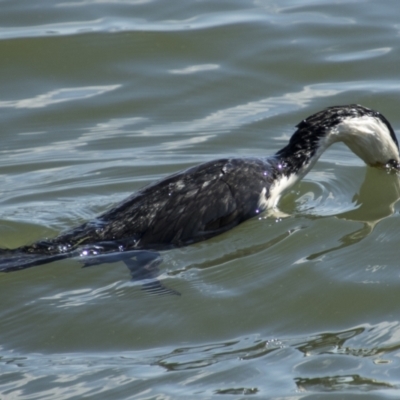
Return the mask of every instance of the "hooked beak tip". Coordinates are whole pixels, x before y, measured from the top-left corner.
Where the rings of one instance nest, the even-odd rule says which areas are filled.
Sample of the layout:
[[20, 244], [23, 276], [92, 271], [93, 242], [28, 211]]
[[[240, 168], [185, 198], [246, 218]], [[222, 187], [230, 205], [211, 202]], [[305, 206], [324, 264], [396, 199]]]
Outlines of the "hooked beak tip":
[[395, 171], [400, 172], [400, 162], [396, 160], [392, 159], [393, 160], [390, 160], [386, 163], [385, 168], [390, 171]]

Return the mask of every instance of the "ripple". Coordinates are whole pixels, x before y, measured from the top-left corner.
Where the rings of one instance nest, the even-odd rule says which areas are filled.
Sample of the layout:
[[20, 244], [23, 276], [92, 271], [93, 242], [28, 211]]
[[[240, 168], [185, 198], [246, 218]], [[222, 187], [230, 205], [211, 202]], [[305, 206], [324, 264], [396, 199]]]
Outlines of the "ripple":
[[41, 398], [65, 398], [106, 393], [109, 397], [113, 393], [121, 397], [121, 393], [131, 398], [132, 393], [141, 394], [141, 398], [159, 398], [158, 395], [186, 398], [195, 392], [203, 399], [209, 394], [262, 394], [270, 393], [286, 395], [296, 389], [301, 392], [342, 392], [348, 390], [362, 392], [374, 390], [385, 391], [396, 389], [399, 347], [398, 334], [399, 322], [359, 326], [340, 331], [335, 331], [300, 337], [282, 339], [268, 338], [255, 334], [206, 343], [158, 347], [141, 350], [57, 353], [49, 354], [17, 351], [0, 347], [0, 365], [2, 372], [2, 392], [12, 396], [28, 390], [31, 395], [35, 394]]
[[385, 47], [381, 48], [373, 49], [362, 51], [357, 51], [349, 53], [343, 54], [340, 53], [327, 57], [327, 60], [337, 62], [349, 62], [353, 61], [362, 60], [378, 57], [385, 55], [392, 51], [393, 49], [389, 47]]
[[220, 65], [216, 64], [202, 64], [198, 65], [195, 65], [180, 69], [177, 69], [169, 70], [169, 73], [174, 74], [192, 74], [200, 72], [213, 70], [221, 68], [220, 67]]
[[181, 20], [149, 21], [145, 19], [125, 18], [118, 18], [108, 17], [91, 20], [67, 22], [62, 22], [31, 26], [12, 27], [0, 28], [0, 40], [6, 40], [20, 38], [30, 38], [56, 36], [65, 36], [90, 33], [109, 32], [109, 33], [142, 31], [151, 32], [173, 32], [191, 30], [196, 30], [247, 22], [253, 22], [262, 21], [265, 17], [254, 11], [249, 11], [240, 13], [233, 12], [229, 13], [214, 13], [197, 16]]
[[[293, 112], [306, 107], [315, 99], [327, 97], [358, 90], [365, 90], [378, 93], [384, 92], [389, 93], [400, 91], [400, 83], [396, 81], [389, 81], [372, 82], [360, 81], [317, 84], [304, 86], [300, 91], [289, 92], [281, 96], [273, 96], [213, 112], [202, 118], [188, 121], [158, 124], [146, 123], [146, 119], [142, 117], [114, 119], [94, 125], [83, 132], [79, 137], [45, 144], [39, 148], [41, 160], [45, 157], [44, 153], [48, 152], [51, 158], [64, 159], [67, 152], [71, 152], [91, 141], [99, 140], [98, 132], [103, 135], [108, 130], [108, 136], [124, 133], [129, 136], [156, 137], [164, 137], [173, 136], [173, 140], [153, 142], [150, 148], [141, 147], [140, 157], [143, 162], [144, 155], [152, 157], [152, 163], [155, 155], [188, 147], [211, 140], [215, 134], [229, 133], [232, 129], [274, 116]], [[13, 101], [0, 101], [0, 107], [17, 108], [32, 108], [43, 107], [57, 103], [88, 98], [118, 89], [121, 85], [109, 85], [105, 86], [92, 86], [80, 88], [65, 88], [39, 95], [32, 98]], [[112, 148], [102, 154], [102, 159], [109, 158], [115, 160], [127, 159], [132, 160], [132, 147], [118, 148], [114, 153]], [[3, 152], [5, 160], [10, 159], [11, 164], [25, 164], [27, 151], [31, 155], [31, 146], [26, 149], [21, 149], [17, 152], [7, 151]], [[74, 156], [86, 161], [89, 155], [85, 152]], [[287, 140], [287, 133], [275, 136], [276, 140]], [[136, 129], [134, 124], [141, 124]], [[73, 154], [67, 154], [69, 159]], [[172, 162], [176, 162], [175, 155]], [[187, 134], [188, 138], [181, 137]]]
[[31, 98], [9, 101], [0, 101], [0, 108], [30, 109], [35, 108], [41, 108], [60, 103], [82, 99], [86, 99], [106, 93], [117, 89], [121, 87], [121, 85], [107, 85], [105, 86], [91, 86], [71, 88], [63, 88], [44, 93]]
[[115, 282], [103, 287], [95, 289], [87, 288], [76, 290], [71, 290], [58, 293], [52, 296], [44, 296], [38, 299], [40, 300], [48, 302], [49, 305], [52, 305], [58, 308], [66, 308], [83, 306], [87, 306], [91, 302], [96, 300], [109, 298], [111, 294], [119, 284], [119, 282]]
[[[65, 36], [92, 33], [139, 32], [175, 32], [208, 29], [244, 23], [254, 25], [258, 23], [286, 26], [291, 26], [301, 24], [311, 24], [317, 21], [334, 26], [354, 25], [354, 19], [346, 17], [328, 16], [320, 13], [302, 12], [293, 7], [281, 6], [274, 4], [268, 4], [256, 2], [252, 8], [243, 8], [221, 12], [207, 12], [185, 18], [177, 19], [151, 20], [147, 18], [128, 18], [123, 16], [117, 17], [110, 16], [94, 19], [88, 19], [81, 21], [54, 22], [37, 25], [0, 28], [0, 40], [26, 38]], [[123, 1], [97, 0], [82, 0], [84, 1], [61, 2], [54, 6], [59, 9], [76, 9], [76, 13], [80, 13], [82, 7], [102, 7], [109, 4], [118, 4], [141, 5], [152, 2], [149, 0]], [[147, 12], [146, 16], [152, 13]], [[102, 14], [107, 15], [107, 11]]]

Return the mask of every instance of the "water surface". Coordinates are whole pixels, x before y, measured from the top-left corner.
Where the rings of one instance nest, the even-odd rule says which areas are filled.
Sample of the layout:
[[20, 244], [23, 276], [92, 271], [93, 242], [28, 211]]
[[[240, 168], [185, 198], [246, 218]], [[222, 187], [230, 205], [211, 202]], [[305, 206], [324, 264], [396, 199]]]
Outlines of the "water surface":
[[[297, 0], [169, 1], [138, 0], [3, 1], [0, 16], [0, 140], [0, 247], [14, 248], [58, 233], [96, 216], [144, 185], [176, 171], [210, 159], [227, 156], [270, 155], [284, 146], [299, 121], [327, 106], [356, 102], [381, 111], [398, 130], [400, 10], [397, 2]], [[207, 242], [163, 253], [160, 280], [182, 296], [153, 296], [143, 291], [121, 262], [82, 269], [78, 260], [65, 260], [0, 277], [0, 397], [39, 399], [167, 399], [254, 398], [289, 399], [398, 398], [400, 384], [399, 245], [399, 177], [368, 168], [343, 145], [335, 145], [322, 157], [310, 174], [284, 197], [279, 205], [280, 212], [266, 214]]]

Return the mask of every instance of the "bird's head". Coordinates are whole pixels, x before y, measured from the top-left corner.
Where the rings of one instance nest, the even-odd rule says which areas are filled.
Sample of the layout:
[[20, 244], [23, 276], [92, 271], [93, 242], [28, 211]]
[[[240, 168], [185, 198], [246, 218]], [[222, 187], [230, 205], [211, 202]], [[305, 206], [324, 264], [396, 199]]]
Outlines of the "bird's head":
[[400, 159], [398, 142], [392, 126], [386, 118], [378, 112], [359, 105], [348, 105], [331, 107], [312, 116], [308, 119], [308, 123], [316, 123], [319, 119], [319, 124], [325, 127], [326, 133], [323, 138], [328, 146], [335, 142], [342, 141], [369, 166], [386, 168], [400, 171]]

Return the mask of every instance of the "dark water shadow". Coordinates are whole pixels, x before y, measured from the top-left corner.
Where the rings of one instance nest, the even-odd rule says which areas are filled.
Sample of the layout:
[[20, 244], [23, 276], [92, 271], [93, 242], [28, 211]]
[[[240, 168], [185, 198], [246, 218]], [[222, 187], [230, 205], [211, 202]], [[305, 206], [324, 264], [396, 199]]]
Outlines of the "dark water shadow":
[[165, 294], [174, 295], [181, 295], [180, 293], [165, 286], [158, 278], [160, 274], [159, 266], [163, 261], [162, 256], [157, 251], [138, 250], [119, 252], [100, 255], [93, 257], [89, 257], [85, 259], [83, 268], [92, 267], [92, 266], [107, 263], [123, 262], [128, 269], [130, 273], [132, 281], [139, 282], [141, 283], [142, 290], [150, 294], [161, 295]]

